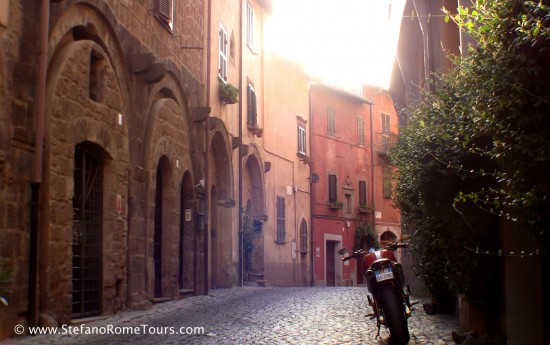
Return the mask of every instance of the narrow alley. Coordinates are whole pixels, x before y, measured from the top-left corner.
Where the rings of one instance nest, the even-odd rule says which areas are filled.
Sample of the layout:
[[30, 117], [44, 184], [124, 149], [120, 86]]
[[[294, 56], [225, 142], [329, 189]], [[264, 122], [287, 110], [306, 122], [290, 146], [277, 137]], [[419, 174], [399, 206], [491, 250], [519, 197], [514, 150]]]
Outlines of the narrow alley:
[[[0, 345], [44, 344], [222, 344], [388, 344], [389, 334], [383, 327], [377, 339], [375, 321], [364, 317], [371, 311], [367, 304], [367, 296], [365, 287], [273, 288], [259, 288], [246, 287], [227, 289], [211, 290], [209, 294], [156, 305], [149, 310], [123, 312], [113, 316], [83, 320], [81, 324], [72, 325], [74, 331], [82, 333], [100, 331], [104, 333], [127, 333], [123, 334], [67, 334], [24, 336], [3, 341]], [[454, 315], [427, 315], [419, 304], [409, 321], [411, 344], [454, 344], [450, 333], [458, 327]], [[60, 328], [58, 333], [68, 333], [69, 329]], [[137, 330], [140, 334], [133, 333], [129, 329]]]

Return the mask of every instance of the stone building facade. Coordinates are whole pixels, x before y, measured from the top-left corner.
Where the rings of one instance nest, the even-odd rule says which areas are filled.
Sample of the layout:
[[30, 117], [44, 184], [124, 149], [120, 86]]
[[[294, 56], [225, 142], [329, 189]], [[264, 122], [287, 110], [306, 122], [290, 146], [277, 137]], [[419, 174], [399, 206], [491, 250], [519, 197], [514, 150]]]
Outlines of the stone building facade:
[[145, 307], [158, 300], [179, 298], [183, 294], [203, 293], [207, 288], [204, 224], [204, 194], [200, 182], [204, 177], [205, 50], [199, 48], [204, 45], [206, 8], [203, 0], [170, 1], [84, 0], [49, 1], [3, 1], [0, 22], [0, 133], [0, 258], [3, 269], [13, 271], [2, 292], [9, 305], [0, 307], [0, 339], [10, 335], [16, 323], [48, 325], [69, 323], [74, 318], [113, 313], [126, 308]]

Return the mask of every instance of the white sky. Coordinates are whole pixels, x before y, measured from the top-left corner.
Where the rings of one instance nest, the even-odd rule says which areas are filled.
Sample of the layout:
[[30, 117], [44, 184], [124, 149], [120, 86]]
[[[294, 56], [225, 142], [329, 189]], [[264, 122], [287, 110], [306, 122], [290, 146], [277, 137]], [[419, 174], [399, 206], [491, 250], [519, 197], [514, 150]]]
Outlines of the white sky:
[[301, 63], [312, 76], [320, 78], [324, 81], [348, 89], [359, 90], [363, 84], [379, 86], [388, 89], [396, 50], [401, 19], [405, 0], [273, 0], [273, 13], [266, 25], [266, 48], [290, 59]]

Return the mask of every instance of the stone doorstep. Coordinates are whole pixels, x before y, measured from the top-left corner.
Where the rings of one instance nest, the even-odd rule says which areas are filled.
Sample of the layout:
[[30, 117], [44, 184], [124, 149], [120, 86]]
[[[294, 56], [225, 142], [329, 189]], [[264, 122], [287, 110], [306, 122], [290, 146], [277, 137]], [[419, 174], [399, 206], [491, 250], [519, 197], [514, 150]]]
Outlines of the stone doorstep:
[[187, 295], [194, 294], [194, 289], [179, 289], [179, 294], [182, 295]]
[[151, 300], [153, 304], [163, 303], [166, 302], [171, 301], [171, 298], [169, 297], [158, 297], [160, 298], [155, 298]]

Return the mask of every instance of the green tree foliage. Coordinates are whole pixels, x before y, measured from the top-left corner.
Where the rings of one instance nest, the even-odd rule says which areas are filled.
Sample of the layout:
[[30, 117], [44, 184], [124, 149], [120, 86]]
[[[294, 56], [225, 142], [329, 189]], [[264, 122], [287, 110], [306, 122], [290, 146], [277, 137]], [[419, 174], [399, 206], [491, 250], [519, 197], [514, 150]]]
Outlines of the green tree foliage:
[[363, 220], [357, 227], [355, 233], [354, 242], [354, 246], [353, 250], [357, 250], [361, 249], [368, 250], [371, 248], [375, 248], [376, 249], [380, 247], [379, 241], [378, 240], [378, 236], [369, 223]]
[[418, 104], [406, 110], [409, 125], [401, 131], [396, 145], [390, 153], [398, 171], [395, 200], [402, 212], [405, 230], [410, 232], [417, 245], [420, 262], [416, 269], [436, 295], [458, 292], [464, 294], [474, 305], [489, 309], [498, 304], [498, 279], [500, 263], [498, 256], [480, 255], [467, 248], [481, 248], [492, 253], [499, 253], [498, 230], [500, 222], [516, 222], [539, 241], [542, 252], [548, 252], [550, 240], [550, 108], [550, 17], [548, 1], [491, 0], [476, 2], [471, 9], [460, 8], [457, 16], [449, 16], [476, 41], [476, 48], [471, 47], [466, 57], [456, 57], [451, 73], [432, 77], [435, 91], [426, 93]]

